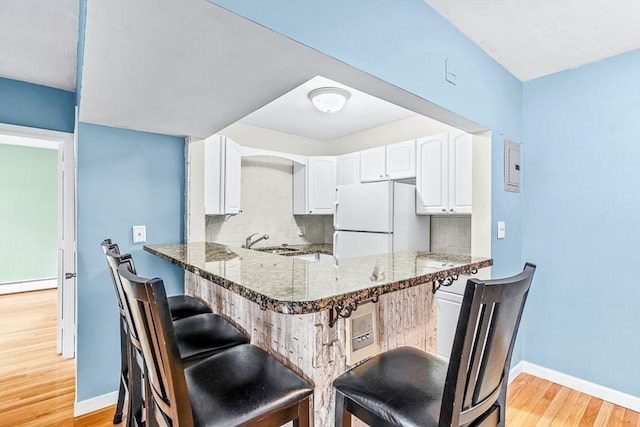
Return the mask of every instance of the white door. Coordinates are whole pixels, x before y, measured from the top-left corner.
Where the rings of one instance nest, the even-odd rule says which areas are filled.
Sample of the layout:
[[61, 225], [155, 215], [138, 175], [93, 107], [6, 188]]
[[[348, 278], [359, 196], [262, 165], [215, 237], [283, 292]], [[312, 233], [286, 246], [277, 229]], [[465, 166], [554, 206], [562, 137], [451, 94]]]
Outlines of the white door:
[[352, 232], [346, 231], [336, 231], [334, 234], [334, 240], [333, 244], [334, 250], [334, 255], [337, 259], [341, 259], [390, 253], [394, 251], [392, 244], [393, 238], [391, 233]]
[[459, 132], [450, 132], [449, 138], [449, 212], [457, 214], [472, 214], [472, 160], [473, 154], [472, 139], [472, 135], [461, 131]]
[[236, 214], [240, 212], [241, 208], [241, 155], [240, 146], [229, 138], [226, 138], [225, 147], [225, 162], [224, 169], [225, 173], [223, 178], [224, 182], [224, 214]]
[[416, 213], [421, 214], [443, 214], [447, 212], [448, 202], [448, 177], [446, 170], [448, 163], [448, 134], [445, 133], [428, 137], [417, 139], [417, 159], [416, 182]]
[[386, 146], [386, 179], [399, 179], [414, 178], [416, 175], [416, 160], [415, 153], [416, 145], [415, 140], [407, 141]]
[[76, 164], [77, 120], [76, 120], [76, 132], [59, 143], [58, 158], [58, 282], [57, 294], [58, 300], [57, 308], [58, 312], [57, 327], [57, 351], [62, 354], [63, 358], [73, 358], [75, 354], [76, 310], [75, 302], [76, 298]]
[[360, 181], [365, 182], [380, 181], [385, 179], [386, 171], [386, 148], [384, 146], [366, 150], [360, 152]]
[[393, 225], [392, 198], [392, 182], [388, 181], [376, 182], [341, 186], [337, 187], [334, 218], [334, 229], [339, 230], [382, 232], [391, 232]]
[[446, 292], [438, 291], [435, 296], [438, 310], [437, 343], [437, 355], [448, 360], [450, 356], [462, 302], [463, 296]]
[[329, 215], [333, 213], [335, 200], [335, 161], [334, 157], [328, 156], [317, 156], [313, 157], [309, 157], [307, 168], [308, 186], [308, 203], [309, 213]]
[[360, 154], [356, 152], [337, 157], [336, 162], [336, 185], [347, 185], [360, 183]]

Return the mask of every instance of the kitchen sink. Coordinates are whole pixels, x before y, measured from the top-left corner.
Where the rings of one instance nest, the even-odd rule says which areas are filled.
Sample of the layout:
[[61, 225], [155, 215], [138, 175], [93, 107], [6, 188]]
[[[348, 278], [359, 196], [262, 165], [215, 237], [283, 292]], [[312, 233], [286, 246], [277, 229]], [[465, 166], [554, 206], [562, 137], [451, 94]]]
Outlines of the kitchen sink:
[[287, 254], [295, 252], [300, 252], [300, 249], [284, 246], [277, 246], [273, 247], [269, 247], [251, 248], [254, 250], [258, 251], [271, 253], [281, 255]]

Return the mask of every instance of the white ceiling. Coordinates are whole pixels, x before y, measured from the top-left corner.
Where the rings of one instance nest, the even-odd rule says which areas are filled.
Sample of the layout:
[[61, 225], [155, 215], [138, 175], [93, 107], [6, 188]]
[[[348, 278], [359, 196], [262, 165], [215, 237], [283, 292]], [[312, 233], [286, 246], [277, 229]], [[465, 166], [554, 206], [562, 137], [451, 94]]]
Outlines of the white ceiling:
[[[483, 128], [425, 100], [232, 13], [205, 0], [161, 1], [152, 0], [118, 1], [88, 0], [85, 51], [80, 119], [87, 122], [175, 135], [207, 136], [244, 117], [319, 75], [415, 112], [472, 132]], [[426, 0], [514, 74], [523, 80], [577, 66], [640, 46], [640, 0]], [[78, 0], [0, 0], [0, 76], [75, 91], [76, 56], [78, 29]], [[323, 140], [360, 129], [335, 129], [304, 130], [302, 125], [310, 119], [292, 114], [290, 105], [280, 112], [270, 112], [268, 108], [246, 119], [248, 123]], [[304, 93], [299, 101], [311, 112]], [[373, 119], [374, 114], [369, 112], [366, 119]], [[319, 121], [318, 128], [328, 127]]]
[[[406, 118], [416, 115], [413, 112], [339, 83], [321, 76], [317, 76], [242, 119], [241, 122], [247, 124], [323, 141], [327, 141]], [[315, 109], [308, 97], [308, 93], [312, 90], [321, 87], [340, 87], [349, 91], [351, 96], [342, 110], [329, 114], [321, 112]]]
[[1, 0], [0, 8], [0, 76], [57, 88], [69, 91], [75, 91], [79, 14], [79, 0], [57, 0], [53, 1], [35, 0]]
[[[112, 1], [88, 0], [87, 10], [81, 108], [80, 121], [173, 135], [206, 137], [239, 120], [318, 75], [325, 77], [405, 108], [472, 132], [483, 128], [420, 98], [266, 28], [253, 23], [205, 0], [172, 1], [139, 0], [135, 1]], [[286, 113], [269, 113], [280, 121], [295, 121]], [[344, 127], [338, 133], [353, 132], [361, 129]], [[327, 122], [317, 122], [316, 127], [324, 126]], [[304, 95], [305, 107], [310, 107]], [[360, 127], [367, 124], [359, 119]]]
[[520, 80], [526, 81], [593, 62], [624, 52], [640, 48], [640, 0], [634, 0], [458, 0], [424, 0]]

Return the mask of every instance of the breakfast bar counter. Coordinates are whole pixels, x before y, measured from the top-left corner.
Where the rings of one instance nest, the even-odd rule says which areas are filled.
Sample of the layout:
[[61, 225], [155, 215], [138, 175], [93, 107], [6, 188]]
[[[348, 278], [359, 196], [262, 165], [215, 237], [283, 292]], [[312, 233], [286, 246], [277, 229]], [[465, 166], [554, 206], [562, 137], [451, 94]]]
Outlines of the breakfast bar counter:
[[[317, 262], [311, 262], [292, 256], [283, 256], [280, 250], [253, 250], [213, 243], [146, 245], [145, 250], [185, 269], [185, 292], [203, 299], [209, 303], [213, 311], [229, 319], [249, 336], [252, 344], [257, 345], [314, 384], [312, 423], [317, 427], [333, 426], [333, 380], [348, 369], [346, 319], [365, 303], [372, 302], [377, 323], [376, 333], [377, 353], [407, 345], [435, 354], [437, 315], [433, 294], [437, 284], [444, 284], [461, 274], [469, 275], [492, 264], [492, 259], [425, 252], [402, 252], [337, 260], [333, 257]], [[287, 255], [316, 253], [331, 254], [331, 245], [289, 246]]]

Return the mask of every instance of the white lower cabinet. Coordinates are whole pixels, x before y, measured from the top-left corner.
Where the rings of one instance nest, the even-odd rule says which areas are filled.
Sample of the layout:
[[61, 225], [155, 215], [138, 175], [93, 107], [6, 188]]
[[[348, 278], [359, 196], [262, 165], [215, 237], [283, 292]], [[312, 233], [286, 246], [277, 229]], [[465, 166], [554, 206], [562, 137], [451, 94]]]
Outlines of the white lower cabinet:
[[[464, 293], [468, 279], [479, 276], [472, 276], [460, 275], [458, 279], [450, 286], [440, 288], [435, 295], [438, 312], [438, 319], [437, 326], [438, 330], [437, 337], [437, 355], [448, 360], [451, 352]], [[482, 274], [487, 274], [484, 270]]]
[[333, 215], [335, 199], [335, 157], [331, 156], [316, 156], [312, 157], [308, 157], [306, 166], [298, 163], [294, 163], [293, 170], [293, 214], [320, 215]]
[[447, 292], [439, 291], [435, 293], [438, 313], [437, 331], [437, 355], [448, 360], [451, 352], [462, 301], [462, 295], [455, 294]]

